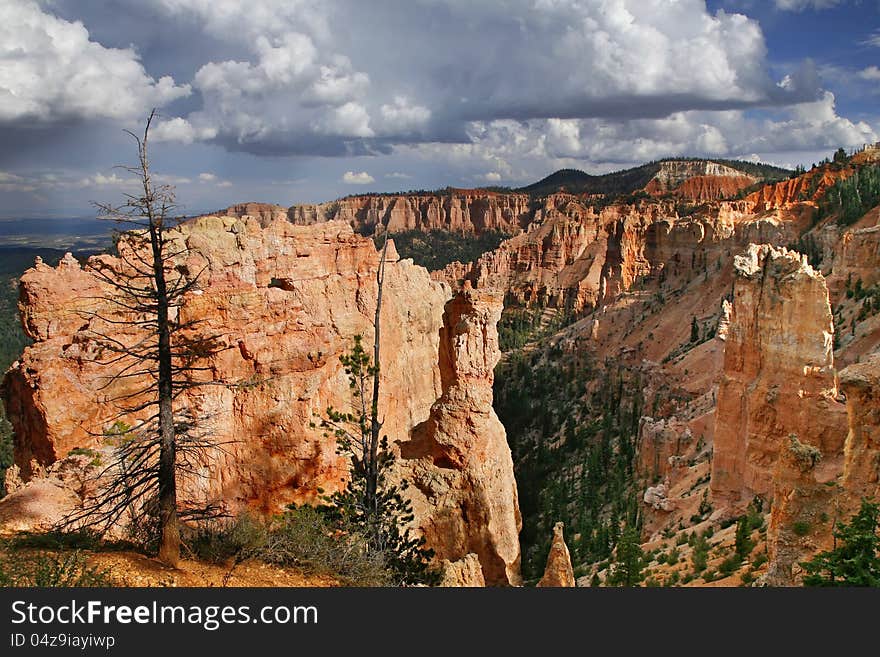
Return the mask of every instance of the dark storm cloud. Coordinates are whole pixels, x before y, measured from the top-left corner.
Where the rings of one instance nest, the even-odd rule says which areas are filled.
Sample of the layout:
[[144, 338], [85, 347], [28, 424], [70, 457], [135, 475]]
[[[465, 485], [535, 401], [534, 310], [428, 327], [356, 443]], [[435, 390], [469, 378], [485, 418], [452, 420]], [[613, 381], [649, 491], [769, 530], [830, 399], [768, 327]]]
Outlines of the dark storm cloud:
[[91, 3], [58, 0], [42, 3], [66, 20], [82, 20], [97, 41], [118, 49], [133, 44], [148, 73], [191, 83], [194, 94], [173, 106], [181, 120], [159, 136], [178, 141], [213, 141], [231, 149], [260, 154], [304, 154], [345, 156], [387, 151], [392, 144], [467, 141], [468, 123], [508, 119], [662, 118], [678, 111], [739, 109], [788, 104], [819, 98], [818, 83], [802, 75], [798, 84], [779, 85], [767, 72], [761, 27], [741, 15], [709, 14], [702, 0], [669, 3], [619, 0], [604, 3], [532, 0], [472, 2], [420, 0], [408, 3], [379, 0], [367, 3], [348, 0], [254, 0], [246, 4], [231, 0], [149, 0], [142, 2], [101, 0]]

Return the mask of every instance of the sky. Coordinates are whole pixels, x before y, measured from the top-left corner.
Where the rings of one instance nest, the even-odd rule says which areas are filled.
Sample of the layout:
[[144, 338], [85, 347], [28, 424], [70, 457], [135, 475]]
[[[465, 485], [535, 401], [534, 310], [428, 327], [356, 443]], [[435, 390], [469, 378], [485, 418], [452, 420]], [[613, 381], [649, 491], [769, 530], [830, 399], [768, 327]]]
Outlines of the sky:
[[222, 208], [236, 202], [310, 203], [366, 192], [529, 184], [564, 166], [601, 174], [665, 157], [690, 156], [759, 160], [789, 167], [817, 162], [841, 146], [851, 150], [880, 139], [880, 0], [247, 0], [0, 0], [0, 217], [94, 215], [93, 202], [115, 202], [132, 189], [132, 180], [119, 166], [133, 163], [137, 147], [124, 130], [141, 131], [152, 107], [159, 111], [150, 133], [151, 168], [162, 182], [172, 184], [187, 215]]

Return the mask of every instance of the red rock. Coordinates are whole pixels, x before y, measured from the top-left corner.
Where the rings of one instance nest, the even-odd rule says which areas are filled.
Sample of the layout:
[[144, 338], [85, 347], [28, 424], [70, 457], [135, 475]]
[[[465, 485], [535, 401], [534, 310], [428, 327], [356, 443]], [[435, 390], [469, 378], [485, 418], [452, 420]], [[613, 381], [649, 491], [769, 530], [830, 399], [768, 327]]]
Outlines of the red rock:
[[288, 217], [293, 223], [306, 225], [331, 220], [347, 221], [358, 232], [371, 231], [379, 223], [385, 224], [392, 233], [410, 230], [430, 231], [435, 230], [480, 234], [491, 230], [514, 234], [520, 232], [531, 219], [529, 195], [513, 193], [502, 194], [481, 190], [451, 190], [445, 194], [417, 194], [353, 196], [317, 205], [296, 205], [289, 208]]
[[[211, 357], [205, 377], [212, 385], [190, 389], [180, 399], [225, 448], [210, 453], [202, 478], [185, 478], [179, 482], [182, 492], [223, 501], [234, 510], [248, 507], [269, 514], [283, 510], [287, 503], [314, 501], [320, 488], [329, 494], [346, 484], [348, 464], [317, 426], [328, 405], [344, 409], [350, 400], [348, 381], [339, 359], [359, 333], [371, 342], [379, 257], [372, 240], [356, 235], [344, 221], [301, 227], [279, 218], [264, 226], [253, 214], [244, 217], [202, 217], [183, 224], [172, 238], [189, 249], [180, 266], [185, 273], [202, 272], [199, 288], [188, 295], [180, 311], [182, 321], [199, 320], [198, 331], [217, 335], [228, 348]], [[476, 551], [488, 584], [517, 583], [519, 575], [519, 514], [512, 464], [505, 434], [492, 409], [492, 369], [499, 356], [495, 326], [501, 308], [500, 299], [480, 293], [456, 297], [448, 306], [449, 287], [431, 280], [427, 271], [399, 258], [390, 244], [382, 314], [382, 393], [379, 404], [385, 431], [395, 445], [408, 442], [414, 427], [428, 444], [448, 452], [449, 460], [438, 463], [399, 459], [399, 476], [420, 480], [414, 490], [417, 528], [423, 531], [440, 559], [455, 560]], [[66, 259], [55, 269], [40, 264], [21, 276], [21, 307], [27, 332], [35, 340], [5, 377], [4, 396], [16, 436], [15, 457], [25, 479], [35, 478], [31, 460], [45, 467], [65, 457], [74, 447], [101, 447], [100, 437], [119, 413], [112, 399], [142, 386], [135, 380], [108, 382], [109, 370], [97, 362], [95, 333], [113, 333], [119, 340], [140, 339], [134, 326], [107, 323], [108, 319], [129, 319], [107, 299], [108, 291], [91, 269], [99, 266], [110, 272], [126, 267], [117, 257], [92, 257], [84, 270]], [[426, 496], [422, 476], [446, 476], [445, 496]], [[436, 530], [453, 523], [457, 529], [453, 536]], [[449, 518], [459, 512], [457, 525]]]
[[569, 551], [564, 539], [564, 525], [561, 521], [554, 525], [553, 537], [544, 574], [537, 587], [575, 587], [576, 585]]
[[[741, 509], [757, 495], [768, 499], [774, 494], [774, 476], [779, 455], [789, 434], [829, 455], [841, 452], [845, 435], [842, 429], [843, 405], [838, 403], [832, 349], [833, 324], [824, 277], [809, 266], [800, 254], [766, 245], [751, 245], [745, 256], [737, 257], [734, 298], [725, 347], [724, 367], [718, 393], [711, 484], [713, 498], [719, 504]], [[833, 477], [833, 463], [825, 462], [821, 468], [827, 480]]]

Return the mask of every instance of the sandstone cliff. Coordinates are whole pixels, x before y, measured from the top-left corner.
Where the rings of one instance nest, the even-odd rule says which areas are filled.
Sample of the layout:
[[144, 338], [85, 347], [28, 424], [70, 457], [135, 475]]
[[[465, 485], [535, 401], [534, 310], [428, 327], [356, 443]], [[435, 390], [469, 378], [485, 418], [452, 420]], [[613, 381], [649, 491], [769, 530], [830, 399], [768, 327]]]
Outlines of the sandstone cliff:
[[752, 241], [784, 244], [796, 235], [800, 225], [780, 217], [756, 217], [748, 212], [743, 202], [721, 204], [693, 216], [681, 217], [676, 213], [675, 204], [668, 201], [609, 206], [599, 211], [571, 195], [557, 194], [546, 198], [526, 231], [505, 241], [494, 251], [469, 264], [453, 263], [433, 277], [455, 286], [468, 279], [477, 287], [491, 287], [507, 291], [509, 302], [524, 306], [565, 308], [577, 313], [607, 305], [632, 288], [640, 279], [653, 278], [664, 282], [667, 278], [690, 279], [712, 267], [719, 267]]
[[527, 194], [489, 192], [484, 190], [450, 190], [446, 193], [354, 196], [316, 205], [293, 205], [288, 212], [289, 221], [304, 225], [331, 220], [345, 221], [359, 232], [370, 233], [377, 224], [385, 224], [392, 233], [410, 230], [430, 231], [435, 230], [475, 234], [493, 231], [515, 234], [524, 228], [531, 219], [530, 200]]
[[756, 183], [757, 179], [733, 168], [710, 161], [665, 161], [660, 164], [660, 169], [646, 186], [645, 191], [652, 195], [672, 194], [684, 199], [701, 202], [717, 200], [734, 197], [739, 191]]
[[277, 220], [287, 218], [287, 209], [279, 205], [253, 202], [235, 204], [229, 207], [224, 211], [220, 213], [220, 216], [227, 216], [242, 219], [248, 217], [252, 217], [258, 220], [261, 225], [265, 226]]
[[875, 353], [862, 362], [843, 369], [839, 374], [840, 385], [846, 397], [848, 431], [845, 448], [844, 473], [842, 483], [847, 502], [844, 506], [850, 513], [856, 511], [861, 497], [880, 499], [880, 355]]
[[[198, 331], [219, 335], [224, 348], [205, 365], [209, 385], [188, 391], [178, 402], [206, 422], [211, 435], [228, 446], [212, 455], [199, 479], [181, 483], [208, 499], [221, 500], [235, 510], [246, 506], [265, 513], [281, 511], [287, 503], [313, 501], [319, 488], [329, 493], [345, 484], [348, 466], [316, 423], [329, 405], [343, 409], [350, 401], [349, 383], [339, 360], [358, 333], [371, 340], [379, 256], [371, 240], [356, 235], [344, 221], [305, 227], [247, 214], [244, 218], [206, 216], [181, 225], [173, 237], [186, 251], [176, 268], [188, 276], [201, 272], [198, 285], [180, 310], [182, 321], [199, 321]], [[423, 442], [448, 447], [450, 459], [435, 463], [399, 461], [401, 477], [446, 477], [444, 491], [428, 497], [422, 488], [415, 490], [416, 521], [441, 559], [456, 560], [473, 551], [480, 556], [487, 583], [516, 583], [518, 576], [518, 507], [511, 460], [503, 429], [492, 411], [492, 368], [498, 356], [495, 326], [501, 303], [493, 298], [455, 297], [446, 308], [450, 288], [431, 280], [426, 270], [398, 257], [390, 247], [382, 312], [382, 395], [379, 403], [386, 433], [397, 443], [405, 443], [416, 426]], [[15, 458], [25, 479], [77, 448], [96, 448], [118, 412], [112, 400], [130, 391], [138, 382], [115, 381], [107, 387], [108, 370], [98, 362], [96, 335], [116, 331], [122, 341], [132, 328], [109, 323], [121, 317], [93, 270], [115, 271], [127, 267], [123, 260], [107, 255], [94, 257], [84, 269], [68, 257], [55, 269], [40, 263], [21, 277], [21, 309], [26, 331], [35, 341], [5, 378], [4, 395], [16, 435]], [[454, 537], [436, 530], [457, 513], [460, 517]]]
[[[714, 499], [736, 508], [743, 508], [755, 496], [770, 498], [774, 492], [774, 474], [780, 452], [790, 435], [795, 435], [800, 442], [820, 449], [823, 454], [840, 453], [845, 435], [840, 431], [843, 406], [837, 401], [832, 348], [833, 324], [824, 277], [809, 266], [800, 254], [764, 245], [751, 245], [745, 255], [737, 258], [734, 297], [724, 352], [724, 367], [718, 393], [711, 486]], [[832, 475], [834, 465], [827, 462], [822, 465], [824, 474]]]

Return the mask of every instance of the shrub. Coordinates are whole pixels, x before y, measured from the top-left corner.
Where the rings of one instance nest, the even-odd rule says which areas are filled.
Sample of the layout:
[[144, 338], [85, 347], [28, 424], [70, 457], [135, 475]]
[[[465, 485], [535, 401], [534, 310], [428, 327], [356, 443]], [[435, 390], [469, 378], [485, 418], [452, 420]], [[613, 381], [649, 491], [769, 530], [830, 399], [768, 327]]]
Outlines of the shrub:
[[196, 557], [212, 563], [223, 563], [232, 560], [235, 564], [253, 557], [259, 557], [263, 548], [267, 545], [269, 537], [268, 528], [261, 522], [248, 514], [243, 514], [233, 519], [225, 519], [210, 525], [202, 525], [185, 543], [186, 548]]
[[751, 539], [751, 523], [748, 516], [742, 516], [737, 522], [735, 541], [735, 550], [738, 557], [742, 560], [746, 560], [756, 545]]
[[54, 530], [45, 532], [21, 532], [8, 539], [9, 546], [17, 549], [24, 548], [29, 548], [53, 550], [94, 550], [100, 547], [118, 545], [104, 542], [98, 533], [90, 530], [77, 530], [71, 531]]
[[734, 554], [724, 560], [719, 567], [719, 573], [727, 577], [737, 570], [742, 566], [742, 561], [738, 554]]
[[393, 584], [392, 575], [386, 568], [386, 555], [368, 549], [366, 540], [354, 527], [345, 532], [329, 526], [323, 513], [310, 506], [292, 506], [268, 524], [247, 514], [202, 528], [185, 543], [192, 554], [209, 562], [226, 564], [232, 567], [249, 559], [253, 559], [280, 566], [293, 566], [308, 574], [327, 575], [353, 586], [384, 586]]
[[800, 537], [803, 537], [810, 533], [811, 527], [809, 523], [805, 521], [795, 521], [792, 526], [792, 529], [795, 534]]
[[704, 535], [701, 535], [694, 540], [693, 550], [691, 556], [694, 573], [698, 574], [704, 570], [707, 566], [709, 545]]
[[0, 586], [27, 587], [95, 587], [111, 585], [107, 570], [99, 569], [88, 565], [85, 557], [80, 550], [63, 554], [23, 554], [19, 552], [12, 554], [6, 552], [0, 555]]

